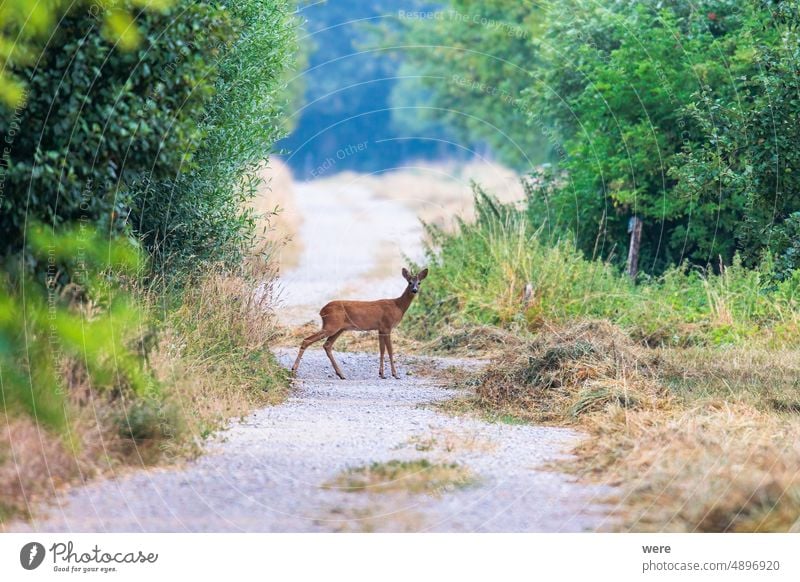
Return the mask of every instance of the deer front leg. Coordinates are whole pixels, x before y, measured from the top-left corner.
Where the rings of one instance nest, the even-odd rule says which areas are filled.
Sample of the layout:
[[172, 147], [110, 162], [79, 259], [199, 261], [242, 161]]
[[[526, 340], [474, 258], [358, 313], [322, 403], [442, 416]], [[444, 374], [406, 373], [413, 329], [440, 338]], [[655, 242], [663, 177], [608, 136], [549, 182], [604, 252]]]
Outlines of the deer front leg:
[[394, 362], [393, 357], [393, 348], [391, 340], [391, 332], [385, 336], [385, 342], [388, 353], [392, 376], [397, 379], [401, 379], [400, 378], [396, 371]]
[[380, 354], [379, 375], [380, 378], [385, 379], [384, 368], [385, 341], [385, 337], [383, 333], [379, 332], [378, 336], [379, 340], [379, 350]]
[[341, 379], [345, 379], [345, 378], [338, 365], [333, 355], [332, 347], [334, 343], [343, 332], [345, 330], [340, 330], [329, 337], [323, 345], [324, 349], [330, 360], [337, 375]]

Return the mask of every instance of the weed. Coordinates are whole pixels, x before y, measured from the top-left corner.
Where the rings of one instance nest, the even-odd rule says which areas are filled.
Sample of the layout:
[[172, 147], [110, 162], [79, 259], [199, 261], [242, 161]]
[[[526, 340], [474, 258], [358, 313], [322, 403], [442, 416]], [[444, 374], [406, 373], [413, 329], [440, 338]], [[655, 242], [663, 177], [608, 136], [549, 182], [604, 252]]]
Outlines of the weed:
[[476, 479], [468, 469], [455, 463], [433, 463], [425, 459], [409, 461], [393, 460], [386, 462], [375, 462], [367, 466], [348, 469], [323, 486], [330, 489], [339, 489], [351, 492], [393, 492], [423, 493], [435, 496], [458, 489], [468, 487], [476, 483]]
[[612, 263], [586, 259], [569, 238], [556, 239], [530, 224], [524, 211], [511, 204], [502, 204], [480, 192], [476, 199], [476, 222], [460, 222], [456, 233], [429, 226], [430, 240], [426, 262], [431, 268], [426, 288], [407, 314], [411, 329], [443, 350], [456, 350], [472, 346], [482, 349], [509, 342], [507, 335], [534, 332], [549, 325], [563, 325], [585, 319], [604, 319], [617, 325], [638, 342], [651, 346], [717, 346], [759, 342], [773, 346], [797, 343], [800, 315], [797, 301], [800, 275], [777, 283], [768, 258], [759, 269], [745, 269], [737, 257], [732, 264], [715, 270], [675, 266], [656, 278], [642, 275], [635, 284]]

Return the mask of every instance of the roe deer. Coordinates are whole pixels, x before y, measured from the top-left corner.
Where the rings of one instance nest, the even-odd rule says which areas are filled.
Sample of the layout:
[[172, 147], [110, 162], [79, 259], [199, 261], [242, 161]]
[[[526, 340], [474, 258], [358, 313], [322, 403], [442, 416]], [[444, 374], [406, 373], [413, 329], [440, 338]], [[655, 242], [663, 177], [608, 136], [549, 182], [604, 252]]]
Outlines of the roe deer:
[[298, 355], [292, 369], [292, 374], [296, 373], [305, 350], [312, 344], [327, 337], [323, 347], [339, 379], [345, 379], [333, 355], [332, 348], [334, 343], [343, 332], [349, 330], [368, 331], [377, 330], [379, 335], [380, 362], [379, 369], [379, 377], [384, 379], [384, 352], [388, 351], [392, 377], [399, 379], [393, 359], [393, 349], [391, 341], [391, 333], [393, 328], [398, 325], [419, 289], [419, 284], [428, 274], [427, 267], [414, 276], [407, 269], [403, 267], [402, 274], [408, 284], [402, 295], [395, 299], [386, 299], [371, 301], [333, 301], [325, 305], [320, 311], [323, 325], [320, 331], [306, 338], [302, 341]]

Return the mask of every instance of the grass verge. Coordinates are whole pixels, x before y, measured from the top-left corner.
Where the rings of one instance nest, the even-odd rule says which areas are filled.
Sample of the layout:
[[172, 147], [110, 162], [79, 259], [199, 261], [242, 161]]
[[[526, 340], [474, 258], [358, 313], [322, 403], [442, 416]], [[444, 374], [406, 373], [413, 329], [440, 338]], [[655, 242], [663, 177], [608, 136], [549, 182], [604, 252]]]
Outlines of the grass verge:
[[433, 463], [425, 459], [408, 461], [394, 460], [386, 462], [375, 462], [367, 466], [348, 469], [332, 480], [323, 487], [351, 492], [368, 492], [375, 493], [394, 492], [421, 493], [436, 496], [473, 485], [477, 480], [467, 468], [455, 463]]
[[575, 459], [559, 466], [585, 478], [619, 486], [620, 529], [683, 531], [800, 531], [800, 438], [800, 271], [783, 272], [766, 255], [758, 268], [745, 268], [737, 257], [729, 265], [674, 266], [653, 277], [641, 273], [634, 283], [610, 260], [591, 260], [578, 250], [568, 233], [548, 226], [523, 208], [500, 202], [476, 187], [476, 219], [450, 233], [431, 226], [426, 265], [431, 268], [422, 293], [409, 312], [405, 324], [435, 351], [486, 356], [493, 360], [486, 368], [455, 381], [471, 394], [442, 405], [453, 412], [477, 412], [490, 421], [547, 423], [577, 426], [589, 436], [576, 450]]
[[574, 425], [589, 435], [574, 451], [575, 457], [557, 466], [587, 480], [618, 486], [619, 529], [633, 531], [698, 531], [707, 532], [800, 531], [800, 419], [797, 392], [800, 375], [800, 352], [792, 349], [774, 350], [752, 346], [709, 349], [691, 348], [648, 348], [633, 340], [622, 329], [604, 321], [586, 321], [546, 329], [508, 346], [488, 367], [465, 380], [473, 395], [444, 404], [452, 412], [478, 412], [490, 420]]
[[84, 482], [99, 475], [114, 474], [148, 466], [173, 463], [196, 456], [206, 438], [226, 425], [230, 418], [242, 417], [257, 407], [280, 402], [288, 393], [288, 376], [269, 351], [276, 333], [271, 304], [270, 273], [249, 268], [237, 273], [213, 271], [197, 279], [179, 295], [161, 294], [153, 298], [142, 312], [161, 322], [154, 332], [149, 319], [143, 327], [149, 335], [137, 338], [143, 365], [159, 389], [136, 395], [123, 386], [110, 390], [98, 390], [89, 379], [79, 358], [64, 358], [57, 376], [64, 379], [67, 423], [64, 432], [45, 427], [31, 416], [5, 411], [5, 427], [0, 433], [0, 528], [14, 519], [30, 517], [41, 501], [52, 498], [65, 484]]

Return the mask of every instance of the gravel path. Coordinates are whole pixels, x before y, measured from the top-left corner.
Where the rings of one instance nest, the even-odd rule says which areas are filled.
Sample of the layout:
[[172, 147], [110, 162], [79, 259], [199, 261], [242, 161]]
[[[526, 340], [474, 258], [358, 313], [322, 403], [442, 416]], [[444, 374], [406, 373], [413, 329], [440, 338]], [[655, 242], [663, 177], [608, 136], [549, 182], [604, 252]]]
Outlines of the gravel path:
[[[564, 475], [537, 468], [554, 459], [579, 436], [569, 430], [520, 425], [490, 424], [475, 419], [445, 415], [434, 410], [429, 404], [455, 395], [424, 376], [406, 374], [421, 365], [470, 365], [457, 360], [400, 359], [401, 380], [377, 380], [374, 354], [341, 353], [340, 362], [349, 380], [335, 380], [323, 351], [309, 349], [301, 367], [297, 392], [283, 405], [260, 410], [241, 423], [235, 423], [208, 446], [208, 454], [184, 468], [143, 472], [115, 480], [108, 480], [65, 493], [48, 517], [14, 529], [81, 532], [184, 532], [248, 531], [269, 532], [321, 531], [494, 531], [505, 532], [582, 531], [601, 527], [604, 517], [596, 500], [609, 492], [602, 488], [577, 485]], [[434, 496], [424, 494], [349, 492], [321, 487], [344, 470], [378, 461], [423, 459], [433, 462], [456, 462], [470, 469], [479, 478], [479, 485]], [[287, 367], [295, 354], [294, 350], [280, 350], [278, 356]]]
[[[417, 370], [434, 366], [475, 366], [475, 361], [399, 357], [401, 380], [377, 378], [377, 354], [338, 353], [338, 359], [348, 380], [337, 380], [322, 350], [311, 349], [305, 354], [294, 394], [283, 405], [262, 409], [213, 438], [205, 456], [183, 467], [144, 471], [62, 492], [54, 504], [30, 523], [14, 525], [11, 530], [92, 532], [257, 531], [264, 532], [383, 531], [530, 532], [594, 530], [607, 525], [601, 500], [611, 492], [608, 488], [577, 484], [565, 475], [541, 469], [543, 465], [560, 458], [581, 435], [566, 429], [520, 425], [490, 424], [477, 419], [443, 414], [430, 404], [456, 395]], [[284, 304], [279, 313], [285, 323], [293, 324], [315, 319], [320, 306], [332, 298], [374, 298], [398, 295], [404, 285], [398, 274], [404, 253], [419, 257], [421, 231], [414, 215], [396, 202], [374, 199], [367, 190], [322, 191], [312, 183], [298, 185], [298, 206], [305, 217], [301, 234], [305, 251], [296, 270], [283, 276]], [[346, 469], [394, 459], [460, 463], [478, 477], [477, 485], [435, 495], [344, 491], [323, 487]], [[283, 365], [290, 367], [297, 348], [276, 351]]]
[[281, 309], [279, 313], [282, 323], [299, 324], [312, 320], [317, 321], [319, 309], [332, 298], [351, 299], [372, 299], [399, 295], [405, 283], [400, 276], [401, 267], [406, 266], [404, 256], [419, 261], [423, 258], [422, 243], [423, 229], [416, 215], [410, 210], [396, 201], [378, 198], [362, 185], [345, 181], [323, 187], [313, 182], [297, 183], [295, 187], [297, 210], [304, 218], [299, 234], [302, 245], [302, 251], [297, 268], [281, 274]]

